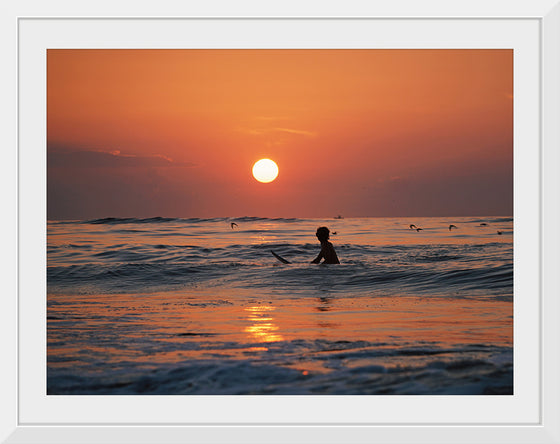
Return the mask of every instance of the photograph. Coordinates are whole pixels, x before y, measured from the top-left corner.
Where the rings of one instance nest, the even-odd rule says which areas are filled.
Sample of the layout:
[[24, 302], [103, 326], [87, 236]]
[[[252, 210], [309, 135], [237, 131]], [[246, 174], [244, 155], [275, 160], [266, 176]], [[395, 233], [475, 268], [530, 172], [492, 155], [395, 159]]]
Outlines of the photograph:
[[84, 49], [46, 49], [46, 395], [474, 395], [514, 395], [514, 50], [510, 49]]

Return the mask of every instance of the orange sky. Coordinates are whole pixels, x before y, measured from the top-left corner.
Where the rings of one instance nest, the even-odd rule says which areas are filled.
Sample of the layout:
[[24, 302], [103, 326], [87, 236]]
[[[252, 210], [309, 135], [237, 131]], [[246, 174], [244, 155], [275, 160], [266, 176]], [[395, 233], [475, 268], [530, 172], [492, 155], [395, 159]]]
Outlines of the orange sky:
[[[172, 217], [255, 216], [277, 217], [390, 216], [512, 215], [513, 198], [513, 52], [509, 50], [47, 50], [48, 219], [167, 216]], [[250, 174], [253, 163], [264, 156], [276, 160], [281, 171], [277, 180], [269, 184], [257, 183]]]

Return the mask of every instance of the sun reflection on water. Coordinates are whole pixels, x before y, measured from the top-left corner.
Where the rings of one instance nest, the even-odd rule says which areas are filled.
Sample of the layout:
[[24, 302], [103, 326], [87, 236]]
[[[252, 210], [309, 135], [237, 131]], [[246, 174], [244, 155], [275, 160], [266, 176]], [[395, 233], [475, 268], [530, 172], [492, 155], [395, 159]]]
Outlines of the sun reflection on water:
[[279, 330], [278, 326], [273, 322], [274, 318], [269, 314], [276, 309], [270, 306], [251, 306], [244, 309], [248, 314], [247, 320], [252, 323], [243, 330], [249, 334], [251, 338], [261, 342], [272, 342], [281, 341], [284, 339], [282, 335], [276, 332]]

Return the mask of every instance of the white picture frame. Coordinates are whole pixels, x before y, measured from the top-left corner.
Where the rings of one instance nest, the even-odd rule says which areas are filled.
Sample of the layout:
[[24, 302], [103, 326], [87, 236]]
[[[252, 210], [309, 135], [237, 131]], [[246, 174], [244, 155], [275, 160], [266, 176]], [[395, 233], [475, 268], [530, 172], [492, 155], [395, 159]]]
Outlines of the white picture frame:
[[[377, 2], [347, 5], [335, 2], [266, 3], [258, 1], [155, 4], [116, 2], [77, 3], [64, 0], [44, 3], [9, 0], [2, 10], [0, 34], [8, 69], [1, 69], [2, 127], [5, 138], [2, 184], [4, 208], [10, 209], [2, 221], [7, 246], [2, 267], [6, 287], [0, 329], [4, 365], [0, 367], [0, 442], [74, 443], [87, 442], [193, 442], [262, 443], [269, 442], [350, 443], [369, 442], [452, 443], [560, 443], [560, 322], [559, 236], [556, 222], [560, 216], [560, 129], [560, 1], [507, 2], [497, 1], [460, 3], [441, 1], [409, 2]], [[47, 397], [45, 390], [46, 364], [45, 276], [46, 187], [45, 120], [44, 49], [50, 47], [186, 47], [197, 47], [251, 47], [373, 47], [374, 40], [379, 47], [508, 47], [511, 41], [523, 64], [515, 66], [516, 193], [524, 211], [515, 210], [515, 232], [526, 239], [516, 239], [514, 396], [510, 397], [431, 397], [397, 396], [372, 399], [368, 397], [223, 397], [219, 396], [181, 397]], [[167, 20], [167, 25], [153, 36], [154, 24]], [[533, 279], [525, 280], [519, 277], [526, 269]], [[343, 36], [330, 30], [346, 31]]]

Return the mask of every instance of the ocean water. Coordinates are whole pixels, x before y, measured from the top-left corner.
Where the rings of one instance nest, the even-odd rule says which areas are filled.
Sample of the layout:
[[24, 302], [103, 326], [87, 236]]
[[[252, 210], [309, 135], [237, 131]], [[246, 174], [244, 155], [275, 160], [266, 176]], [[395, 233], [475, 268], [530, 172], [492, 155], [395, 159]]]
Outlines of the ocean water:
[[[507, 217], [298, 219], [243, 217], [239, 218], [185, 219], [166, 218], [128, 219], [108, 218], [84, 221], [48, 221], [47, 234], [47, 394], [61, 394], [197, 394], [354, 394], [513, 394], [513, 218]], [[328, 226], [341, 265], [310, 265], [321, 249], [314, 233], [319, 226]], [[283, 265], [270, 254], [272, 249], [293, 263]], [[409, 229], [411, 223], [423, 230]]]

